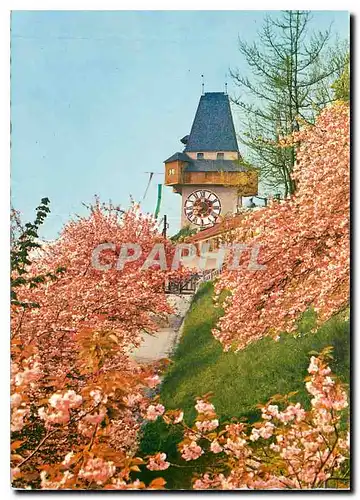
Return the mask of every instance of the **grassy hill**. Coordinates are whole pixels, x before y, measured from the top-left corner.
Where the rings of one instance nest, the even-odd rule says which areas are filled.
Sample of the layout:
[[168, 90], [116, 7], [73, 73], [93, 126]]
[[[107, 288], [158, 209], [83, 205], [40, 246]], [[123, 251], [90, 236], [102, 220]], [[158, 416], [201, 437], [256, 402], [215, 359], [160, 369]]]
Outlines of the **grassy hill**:
[[[309, 399], [305, 390], [303, 381], [306, 375], [310, 351], [319, 351], [324, 347], [330, 345], [334, 346], [332, 369], [345, 383], [349, 382], [350, 365], [349, 354], [350, 349], [349, 322], [339, 317], [331, 319], [315, 333], [309, 333], [314, 324], [314, 316], [310, 313], [306, 314], [299, 325], [297, 338], [284, 333], [277, 343], [271, 339], [263, 339], [237, 353], [224, 352], [219, 342], [214, 339], [211, 332], [222, 312], [221, 308], [215, 308], [212, 301], [213, 287], [212, 283], [206, 283], [199, 290], [185, 319], [183, 334], [161, 388], [161, 401], [168, 409], [183, 408], [186, 422], [191, 424], [195, 416], [194, 403], [196, 397], [211, 391], [214, 395], [212, 401], [221, 420], [227, 420], [230, 416], [245, 417], [251, 421], [259, 417], [258, 403], [264, 403], [273, 395], [277, 393], [285, 394], [291, 391], [299, 391], [294, 399], [309, 407]], [[178, 454], [175, 444], [181, 440], [179, 429], [167, 426], [159, 420], [146, 426], [142, 437], [141, 448], [143, 454], [150, 454], [161, 450], [167, 453], [171, 462], [178, 462]], [[189, 488], [191, 483], [191, 474], [195, 471], [202, 472], [206, 464], [200, 459], [185, 469], [176, 469], [172, 467], [161, 474], [168, 482], [167, 487], [173, 489]], [[144, 479], [149, 480], [157, 475], [146, 470]]]

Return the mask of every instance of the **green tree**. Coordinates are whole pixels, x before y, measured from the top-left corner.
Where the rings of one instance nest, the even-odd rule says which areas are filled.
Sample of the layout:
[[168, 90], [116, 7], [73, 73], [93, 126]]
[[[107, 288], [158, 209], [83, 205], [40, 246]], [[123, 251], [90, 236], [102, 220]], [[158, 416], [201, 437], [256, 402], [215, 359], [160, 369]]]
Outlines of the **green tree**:
[[181, 242], [185, 240], [189, 237], [197, 233], [199, 229], [195, 228], [190, 228], [190, 225], [187, 225], [182, 228], [174, 235], [169, 239], [173, 242]]
[[24, 308], [34, 307], [38, 307], [38, 303], [19, 301], [17, 295], [17, 288], [24, 285], [33, 288], [49, 279], [53, 280], [57, 279], [57, 275], [63, 272], [64, 268], [60, 267], [56, 269], [54, 273], [41, 274], [29, 277], [27, 273], [28, 266], [31, 264], [31, 254], [36, 249], [41, 249], [38, 233], [40, 227], [44, 222], [50, 211], [49, 205], [51, 201], [47, 198], [42, 198], [40, 204], [36, 209], [36, 217], [34, 222], [29, 222], [24, 225], [21, 222], [19, 213], [13, 209], [11, 211], [11, 223], [10, 227], [11, 235], [10, 263], [11, 267], [10, 286], [11, 284], [11, 304], [15, 306], [20, 306]]
[[272, 190], [282, 191], [285, 198], [296, 190], [296, 184], [290, 176], [296, 160], [295, 147], [278, 148], [277, 144], [280, 138], [298, 130], [303, 122], [313, 122], [320, 109], [335, 98], [330, 87], [335, 78], [339, 78], [345, 66], [346, 51], [343, 43], [337, 42], [331, 47], [330, 42], [330, 30], [314, 33], [309, 37], [308, 31], [311, 20], [310, 13], [306, 11], [284, 11], [279, 18], [267, 16], [259, 34], [259, 42], [251, 44], [239, 39], [239, 49], [252, 73], [251, 77], [245, 76], [240, 69], [231, 70], [231, 77], [242, 92], [242, 96], [231, 99], [239, 106], [245, 129], [240, 138], [248, 148], [251, 163], [260, 169], [262, 182]]
[[342, 73], [338, 79], [333, 82], [332, 86], [331, 86], [334, 92], [334, 98], [338, 100], [346, 101], [350, 101], [350, 54], [349, 52], [345, 60], [346, 64]]

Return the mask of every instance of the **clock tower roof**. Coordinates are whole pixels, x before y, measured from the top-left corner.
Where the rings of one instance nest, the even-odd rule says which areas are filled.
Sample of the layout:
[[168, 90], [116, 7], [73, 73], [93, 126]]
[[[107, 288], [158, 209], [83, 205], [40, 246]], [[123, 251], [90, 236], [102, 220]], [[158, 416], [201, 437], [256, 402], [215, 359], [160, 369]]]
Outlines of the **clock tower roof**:
[[185, 152], [202, 152], [219, 151], [224, 152], [229, 151], [234, 152], [238, 152], [238, 147], [234, 125], [232, 117], [229, 99], [228, 95], [222, 92], [207, 92], [201, 96], [190, 134], [186, 141]]

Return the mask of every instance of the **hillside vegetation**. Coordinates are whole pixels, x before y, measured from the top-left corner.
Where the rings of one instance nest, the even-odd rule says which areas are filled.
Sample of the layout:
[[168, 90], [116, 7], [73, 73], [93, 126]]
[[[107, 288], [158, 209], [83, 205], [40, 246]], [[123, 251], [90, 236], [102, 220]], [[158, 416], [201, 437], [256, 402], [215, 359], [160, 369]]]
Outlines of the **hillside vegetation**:
[[[330, 345], [334, 347], [332, 369], [343, 382], [349, 383], [349, 321], [340, 317], [334, 317], [326, 323], [315, 333], [311, 333], [315, 318], [311, 312], [307, 313], [299, 324], [297, 337], [287, 334], [281, 335], [278, 343], [267, 337], [239, 352], [224, 352], [220, 343], [213, 336], [211, 332], [222, 312], [221, 308], [213, 307], [213, 283], [205, 283], [195, 296], [191, 307], [185, 319], [183, 334], [161, 388], [161, 402], [168, 408], [183, 408], [185, 421], [191, 425], [195, 417], [194, 403], [196, 397], [208, 392], [213, 392], [212, 401], [222, 421], [227, 420], [234, 416], [252, 421], [260, 415], [256, 404], [265, 403], [273, 394], [284, 394], [294, 391], [299, 391], [294, 398], [305, 406], [309, 407], [308, 395], [305, 390], [303, 381], [307, 374], [310, 351], [320, 351], [326, 346]], [[179, 460], [176, 445], [182, 437], [178, 429], [170, 428], [159, 419], [155, 422], [147, 424], [144, 430], [141, 446], [143, 454], [149, 454], [160, 450], [167, 453], [170, 461], [175, 463]], [[189, 487], [192, 473], [196, 471], [202, 472], [206, 464], [200, 459], [186, 468], [162, 472], [163, 477], [168, 481], [168, 488], [180, 489]], [[156, 475], [147, 470], [146, 475], [152, 477]]]

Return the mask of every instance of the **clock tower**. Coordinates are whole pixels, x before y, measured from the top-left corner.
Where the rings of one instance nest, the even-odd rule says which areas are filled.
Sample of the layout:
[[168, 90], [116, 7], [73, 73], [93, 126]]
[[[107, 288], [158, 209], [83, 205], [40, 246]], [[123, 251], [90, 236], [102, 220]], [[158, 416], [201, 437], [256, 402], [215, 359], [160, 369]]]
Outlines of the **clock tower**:
[[182, 195], [181, 226], [196, 227], [202, 229], [210, 227], [219, 222], [226, 216], [237, 213], [242, 203], [242, 196], [256, 196], [258, 189], [258, 179], [257, 170], [244, 166], [238, 147], [228, 95], [222, 92], [206, 92], [201, 97], [190, 133], [180, 140], [185, 147], [182, 152], [177, 152], [165, 161], [165, 185], [173, 187], [173, 191]]

